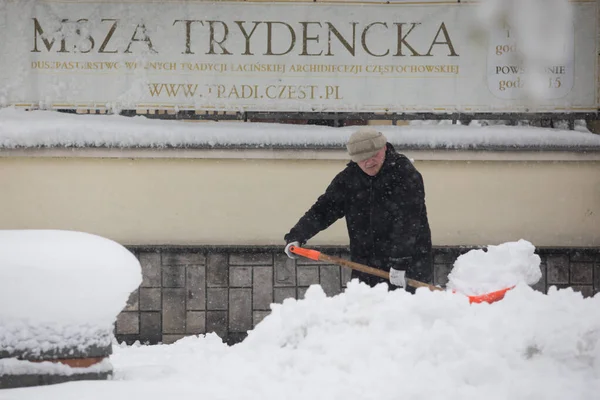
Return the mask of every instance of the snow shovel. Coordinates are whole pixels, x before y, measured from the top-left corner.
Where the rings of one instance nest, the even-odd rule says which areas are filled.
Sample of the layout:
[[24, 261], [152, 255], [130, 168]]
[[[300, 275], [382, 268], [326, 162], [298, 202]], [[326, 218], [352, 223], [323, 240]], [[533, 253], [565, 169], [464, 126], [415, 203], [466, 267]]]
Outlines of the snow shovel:
[[[294, 246], [290, 246], [290, 251], [293, 253], [315, 261], [322, 261], [331, 263], [380, 277], [389, 280], [389, 272], [354, 262], [338, 257], [326, 255], [316, 250]], [[484, 302], [491, 303], [498, 301], [504, 298], [506, 292], [513, 287], [511, 287], [480, 295], [471, 295], [467, 296], [470, 303], [480, 303]], [[445, 289], [426, 283], [407, 278], [405, 282], [413, 288], [426, 287], [433, 291], [445, 291]]]

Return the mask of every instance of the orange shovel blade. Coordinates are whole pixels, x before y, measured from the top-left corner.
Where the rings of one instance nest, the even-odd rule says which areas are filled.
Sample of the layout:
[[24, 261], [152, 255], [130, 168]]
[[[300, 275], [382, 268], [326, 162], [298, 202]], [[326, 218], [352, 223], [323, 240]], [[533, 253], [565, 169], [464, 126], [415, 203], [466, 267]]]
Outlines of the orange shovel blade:
[[507, 291], [512, 289], [515, 286], [506, 288], [496, 291], [480, 295], [468, 296], [470, 303], [481, 303], [483, 302], [492, 303], [503, 299]]

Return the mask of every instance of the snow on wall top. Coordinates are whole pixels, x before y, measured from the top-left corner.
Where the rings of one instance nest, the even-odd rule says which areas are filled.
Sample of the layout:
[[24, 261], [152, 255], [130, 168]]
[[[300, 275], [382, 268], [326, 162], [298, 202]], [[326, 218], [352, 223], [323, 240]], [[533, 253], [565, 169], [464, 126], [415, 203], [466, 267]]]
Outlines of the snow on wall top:
[[[212, 122], [194, 123], [179, 121], [149, 119], [143, 116], [129, 117], [114, 115], [81, 115], [67, 114], [50, 111], [26, 111], [13, 108], [0, 109], [0, 148], [73, 147], [162, 148], [172, 147], [191, 148], [343, 148], [346, 141], [356, 127], [335, 128], [321, 126], [266, 123]], [[389, 142], [403, 149], [473, 149], [484, 150], [499, 149], [520, 150], [527, 149], [550, 150], [600, 150], [600, 137], [582, 128], [573, 131], [556, 129], [503, 125], [481, 126], [477, 121], [468, 126], [415, 122], [408, 126], [382, 126], [378, 127], [387, 137]]]

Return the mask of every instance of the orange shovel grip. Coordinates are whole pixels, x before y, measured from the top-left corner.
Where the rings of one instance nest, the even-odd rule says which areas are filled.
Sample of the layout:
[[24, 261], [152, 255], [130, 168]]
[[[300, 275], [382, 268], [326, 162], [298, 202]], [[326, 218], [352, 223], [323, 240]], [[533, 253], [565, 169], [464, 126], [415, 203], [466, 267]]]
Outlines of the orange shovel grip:
[[290, 246], [289, 250], [293, 253], [313, 260], [318, 261], [321, 253], [319, 251], [310, 249], [303, 248], [295, 246]]

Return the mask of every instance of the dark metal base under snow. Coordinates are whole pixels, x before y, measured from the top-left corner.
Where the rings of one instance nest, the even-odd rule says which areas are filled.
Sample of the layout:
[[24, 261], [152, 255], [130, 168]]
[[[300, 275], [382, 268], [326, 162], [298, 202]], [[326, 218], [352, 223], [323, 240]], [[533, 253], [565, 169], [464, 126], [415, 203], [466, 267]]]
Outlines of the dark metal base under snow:
[[90, 373], [67, 375], [43, 375], [39, 374], [33, 375], [6, 375], [0, 376], [0, 389], [5, 389], [37, 386], [57, 384], [74, 381], [89, 380], [107, 380], [112, 375], [112, 371], [106, 371], [108, 372], [94, 373]]

